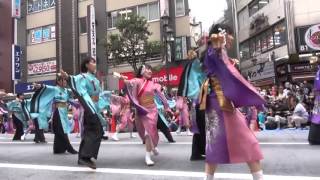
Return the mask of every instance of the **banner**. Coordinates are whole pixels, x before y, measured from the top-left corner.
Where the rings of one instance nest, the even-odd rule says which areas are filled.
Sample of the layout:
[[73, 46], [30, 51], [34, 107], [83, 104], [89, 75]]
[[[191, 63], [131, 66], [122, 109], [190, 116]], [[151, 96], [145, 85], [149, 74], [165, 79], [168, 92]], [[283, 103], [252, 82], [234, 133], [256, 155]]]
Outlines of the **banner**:
[[12, 17], [15, 18], [20, 18], [21, 16], [21, 0], [12, 0]]
[[56, 73], [57, 70], [56, 65], [56, 60], [48, 60], [46, 61], [36, 62], [32, 62], [28, 63], [28, 75], [36, 75], [45, 74]]
[[87, 8], [87, 14], [90, 16], [87, 16], [87, 22], [89, 22], [87, 26], [88, 38], [88, 48], [89, 56], [96, 60], [96, 29], [95, 14], [95, 10], [94, 5], [88, 5]]
[[21, 79], [21, 50], [20, 46], [14, 45], [12, 45], [12, 80], [16, 80]]
[[296, 29], [298, 39], [297, 44], [298, 51], [301, 53], [311, 53], [316, 51], [320, 51], [320, 24], [318, 24], [316, 25], [310, 26], [298, 27], [297, 30]]
[[[183, 66], [177, 66], [179, 67], [174, 67], [168, 68], [168, 72], [166, 68], [162, 68], [161, 70], [157, 72], [153, 72], [153, 74], [152, 78], [153, 82], [158, 83], [164, 85], [174, 86], [178, 86], [180, 82], [180, 80], [183, 70]], [[135, 76], [134, 72], [125, 72], [120, 74], [128, 77], [128, 79], [133, 79]], [[119, 83], [119, 89], [123, 89], [124, 87], [124, 82], [120, 80]], [[169, 75], [169, 78], [168, 77], [167, 75]], [[169, 81], [167, 80], [169, 79]]]

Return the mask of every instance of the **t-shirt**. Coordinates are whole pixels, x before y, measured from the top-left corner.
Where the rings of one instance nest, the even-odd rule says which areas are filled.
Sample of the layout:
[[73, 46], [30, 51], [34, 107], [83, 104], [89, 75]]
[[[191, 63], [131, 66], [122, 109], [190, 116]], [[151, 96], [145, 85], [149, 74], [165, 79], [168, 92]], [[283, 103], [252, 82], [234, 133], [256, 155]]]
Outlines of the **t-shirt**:
[[308, 119], [309, 115], [304, 106], [300, 103], [298, 103], [295, 108], [294, 111], [294, 113], [293, 114], [297, 116], [304, 117], [302, 118]]

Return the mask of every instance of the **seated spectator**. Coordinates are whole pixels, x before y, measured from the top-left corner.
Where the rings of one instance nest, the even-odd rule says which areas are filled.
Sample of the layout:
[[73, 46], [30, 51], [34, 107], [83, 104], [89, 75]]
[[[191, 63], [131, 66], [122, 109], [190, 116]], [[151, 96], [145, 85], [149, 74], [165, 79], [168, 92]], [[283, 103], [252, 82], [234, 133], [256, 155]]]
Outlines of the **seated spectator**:
[[289, 119], [290, 124], [292, 124], [294, 122], [296, 128], [300, 128], [301, 126], [301, 124], [303, 124], [307, 123], [309, 119], [309, 115], [303, 103], [298, 101], [298, 99], [295, 99], [295, 100], [297, 104], [294, 110], [293, 114]]

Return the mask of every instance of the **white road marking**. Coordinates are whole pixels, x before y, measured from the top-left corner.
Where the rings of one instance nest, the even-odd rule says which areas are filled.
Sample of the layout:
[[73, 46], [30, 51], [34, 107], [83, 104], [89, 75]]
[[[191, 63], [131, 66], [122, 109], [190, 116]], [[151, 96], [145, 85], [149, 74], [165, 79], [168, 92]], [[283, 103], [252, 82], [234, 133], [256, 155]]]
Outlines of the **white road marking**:
[[[261, 142], [260, 145], [309, 145], [309, 143], [305, 142]], [[120, 141], [116, 142], [110, 141], [106, 142], [104, 141], [100, 143], [103, 145], [141, 145], [142, 143], [143, 142], [138, 142]], [[9, 141], [5, 142], [0, 142], [0, 146], [2, 144], [6, 145], [7, 144], [22, 144], [20, 145], [27, 144], [35, 144], [34, 142], [30, 141]], [[178, 142], [174, 143], [170, 143], [170, 145], [190, 145], [193, 143], [191, 142]], [[80, 144], [80, 142], [72, 141], [71, 144]], [[53, 144], [53, 142], [48, 142], [48, 144]], [[162, 142], [160, 143], [164, 143], [166, 142]]]
[[[109, 174], [135, 175], [155, 176], [176, 177], [186, 177], [203, 178], [205, 173], [201, 172], [179, 171], [154, 170], [136, 169], [127, 169], [105, 168], [99, 168], [95, 170], [90, 169], [85, 167], [76, 167], [64, 166], [42, 165], [18, 164], [4, 163], [0, 163], [0, 168], [26, 169], [33, 170], [61, 171], [68, 172], [93, 172]], [[319, 180], [320, 177], [300, 176], [295, 176], [273, 175], [265, 175], [264, 179], [267, 180]], [[251, 180], [252, 178], [251, 174], [229, 173], [215, 173], [215, 177], [219, 179], [222, 178], [224, 179]]]

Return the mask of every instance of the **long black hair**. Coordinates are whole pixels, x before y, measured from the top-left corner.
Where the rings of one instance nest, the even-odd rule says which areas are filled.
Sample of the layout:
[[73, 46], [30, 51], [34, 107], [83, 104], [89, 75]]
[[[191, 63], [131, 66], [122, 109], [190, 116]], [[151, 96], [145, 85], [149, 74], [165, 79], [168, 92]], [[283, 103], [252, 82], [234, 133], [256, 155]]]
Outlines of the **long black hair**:
[[85, 58], [81, 64], [81, 65], [80, 69], [81, 73], [87, 73], [88, 71], [87, 65], [92, 61], [96, 62], [95, 61], [93, 58], [89, 57], [88, 57], [86, 58]]
[[217, 23], [219, 24], [213, 24], [210, 29], [209, 33], [209, 37], [211, 37], [212, 34], [217, 34], [220, 32], [220, 28], [221, 29], [225, 30], [227, 34], [234, 34], [234, 33], [233, 29], [229, 26], [225, 24], [221, 24]]
[[136, 75], [137, 78], [142, 78], [143, 74], [142, 76], [142, 70], [145, 66], [146, 69], [151, 69], [152, 71], [152, 66], [148, 64], [143, 64], [145, 65], [141, 65], [138, 69], [138, 71]]

